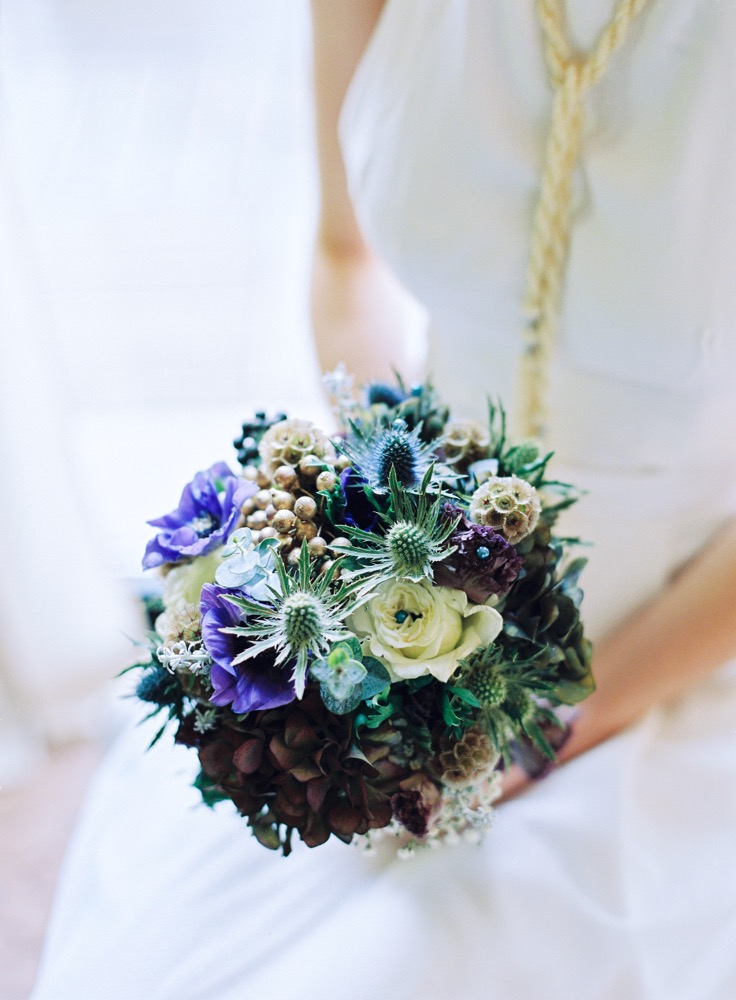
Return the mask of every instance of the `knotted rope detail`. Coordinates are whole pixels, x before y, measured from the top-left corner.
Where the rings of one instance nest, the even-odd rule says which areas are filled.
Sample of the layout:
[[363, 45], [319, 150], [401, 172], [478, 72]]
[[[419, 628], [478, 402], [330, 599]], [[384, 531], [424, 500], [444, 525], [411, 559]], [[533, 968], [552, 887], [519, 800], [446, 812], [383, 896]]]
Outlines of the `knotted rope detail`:
[[550, 355], [555, 336], [569, 246], [572, 215], [572, 186], [574, 170], [579, 158], [584, 124], [584, 100], [586, 93], [602, 78], [612, 55], [624, 42], [631, 24], [650, 0], [619, 0], [610, 23], [602, 30], [593, 49], [586, 56], [573, 52], [566, 29], [563, 0], [537, 0], [537, 13], [542, 31], [548, 75], [554, 94], [551, 125], [546, 143], [539, 195], [534, 214], [525, 299], [525, 348], [522, 354], [518, 403], [518, 430], [522, 436], [543, 437], [546, 428], [548, 374]]

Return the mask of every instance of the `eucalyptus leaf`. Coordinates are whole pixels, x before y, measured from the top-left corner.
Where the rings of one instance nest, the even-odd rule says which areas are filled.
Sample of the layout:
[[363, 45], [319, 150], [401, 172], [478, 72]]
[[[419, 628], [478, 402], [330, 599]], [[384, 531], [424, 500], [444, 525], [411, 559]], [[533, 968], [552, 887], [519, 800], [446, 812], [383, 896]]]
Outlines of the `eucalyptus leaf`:
[[362, 688], [362, 699], [367, 700], [378, 694], [390, 685], [391, 681], [389, 673], [380, 661], [372, 657], [365, 657], [363, 660], [363, 666], [367, 669], [367, 674], [363, 681]]
[[345, 639], [340, 641], [339, 645], [332, 648], [332, 653], [339, 647], [343, 646], [348, 647], [351, 658], [352, 658], [360, 662], [363, 658], [362, 650], [360, 642], [355, 636], [350, 636]]
[[334, 697], [325, 683], [320, 684], [320, 695], [327, 709], [337, 715], [345, 715], [356, 709], [362, 700], [361, 686], [356, 686], [350, 695], [342, 699]]

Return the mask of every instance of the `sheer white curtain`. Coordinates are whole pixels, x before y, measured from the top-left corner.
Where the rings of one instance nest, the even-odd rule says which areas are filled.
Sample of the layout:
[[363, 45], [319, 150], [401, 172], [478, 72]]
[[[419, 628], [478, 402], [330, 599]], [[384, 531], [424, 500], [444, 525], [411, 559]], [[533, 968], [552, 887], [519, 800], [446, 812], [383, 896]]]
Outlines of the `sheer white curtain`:
[[0, 468], [1, 472], [0, 511], [2, 562], [0, 566], [0, 783], [11, 782], [21, 777], [48, 743], [94, 732], [96, 718], [103, 709], [98, 693], [100, 678], [113, 671], [121, 656], [120, 628], [134, 629], [132, 607], [104, 570], [104, 562], [95, 553], [74, 484], [67, 438], [69, 419], [58, 389], [48, 308], [30, 232], [23, 214], [5, 136], [0, 136]]
[[319, 420], [323, 411], [309, 338], [306, 287], [314, 199], [308, 23], [306, 0], [3, 0], [0, 34], [0, 72], [4, 136], [0, 245], [3, 287], [0, 362], [2, 563], [1, 568], [2, 732], [7, 742], [13, 728], [43, 736], [51, 724], [73, 730], [88, 724], [84, 692], [112, 674], [129, 652], [121, 631], [136, 631], [110, 577], [137, 578], [147, 519], [175, 507], [181, 488], [196, 470], [220, 459], [233, 460], [229, 444], [241, 421], [258, 408], [285, 408]]

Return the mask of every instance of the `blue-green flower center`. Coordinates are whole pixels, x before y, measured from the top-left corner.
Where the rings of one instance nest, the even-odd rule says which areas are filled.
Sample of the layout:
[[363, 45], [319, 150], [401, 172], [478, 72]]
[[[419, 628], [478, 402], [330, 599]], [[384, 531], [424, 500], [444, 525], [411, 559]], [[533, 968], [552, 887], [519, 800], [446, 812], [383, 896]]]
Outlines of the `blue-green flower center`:
[[396, 611], [394, 617], [397, 624], [402, 625], [409, 619], [415, 621], [422, 618], [422, 614], [401, 609]]
[[490, 549], [486, 546], [477, 546], [476, 553], [477, 557], [482, 560], [488, 559], [490, 556]]

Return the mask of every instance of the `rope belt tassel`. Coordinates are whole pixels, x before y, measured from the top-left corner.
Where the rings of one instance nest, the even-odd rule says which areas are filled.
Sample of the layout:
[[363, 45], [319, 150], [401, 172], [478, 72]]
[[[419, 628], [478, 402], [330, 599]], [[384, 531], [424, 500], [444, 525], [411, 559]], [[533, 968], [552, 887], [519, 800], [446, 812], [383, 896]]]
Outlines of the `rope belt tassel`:
[[544, 435], [546, 422], [546, 396], [550, 355], [555, 336], [569, 246], [572, 215], [572, 179], [580, 153], [584, 122], [584, 95], [602, 78], [612, 54], [623, 42], [633, 21], [650, 0], [619, 0], [611, 22], [604, 28], [591, 52], [586, 57], [574, 53], [566, 31], [563, 0], [537, 0], [537, 11], [543, 35], [548, 74], [554, 93], [551, 125], [546, 144], [540, 190], [534, 214], [525, 299], [525, 349], [521, 359], [518, 410], [519, 431], [523, 436], [540, 437]]

